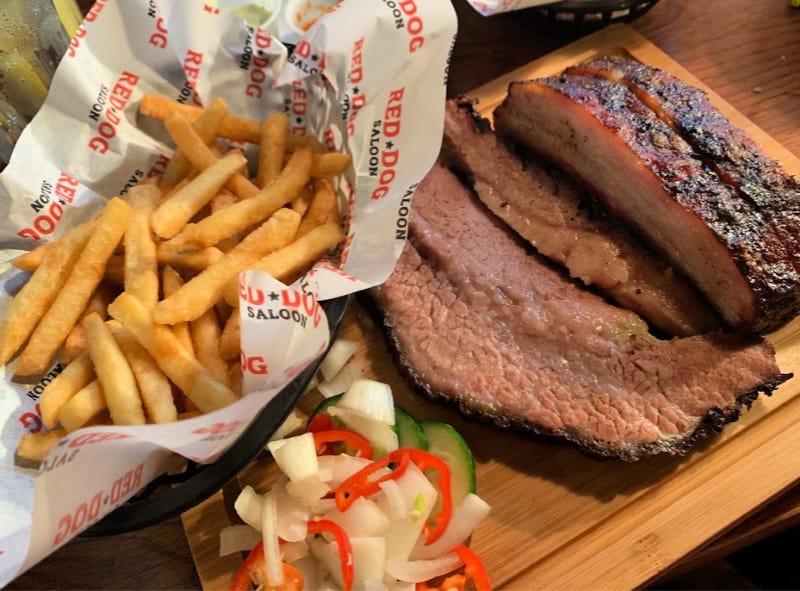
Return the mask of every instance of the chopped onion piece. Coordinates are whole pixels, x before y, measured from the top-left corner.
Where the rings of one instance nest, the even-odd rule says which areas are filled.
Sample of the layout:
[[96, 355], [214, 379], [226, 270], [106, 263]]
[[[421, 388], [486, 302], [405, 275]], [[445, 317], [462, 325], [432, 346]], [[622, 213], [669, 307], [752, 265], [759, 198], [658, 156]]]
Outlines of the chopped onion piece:
[[305, 433], [301, 435], [269, 442], [268, 448], [282, 472], [292, 481], [301, 481], [318, 474], [318, 464], [316, 450], [312, 433]]
[[390, 425], [373, 417], [358, 411], [334, 405], [327, 409], [330, 415], [342, 421], [346, 427], [355, 431], [368, 439], [372, 445], [375, 453], [373, 457], [378, 458], [398, 448], [398, 442], [397, 435]]
[[385, 540], [381, 537], [350, 537], [350, 541], [353, 555], [354, 573], [354, 580], [359, 581], [364, 581], [370, 579], [374, 579], [379, 581], [383, 578], [384, 570], [384, 563], [386, 556]]
[[490, 506], [477, 495], [470, 493], [465, 498], [462, 504], [454, 509], [450, 523], [440, 539], [429, 545], [424, 545], [424, 540], [419, 540], [411, 555], [411, 559], [430, 559], [450, 551], [467, 539], [476, 525], [490, 513]]
[[335, 498], [322, 498], [317, 501], [311, 505], [311, 509], [314, 515], [318, 515], [325, 514], [332, 511], [336, 508], [336, 503]]
[[326, 541], [323, 536], [316, 536], [310, 540], [309, 544], [310, 552], [321, 564], [328, 577], [332, 578], [341, 590], [343, 583], [339, 556], [338, 551], [338, 545], [334, 542]]
[[361, 379], [355, 381], [347, 390], [337, 404], [338, 407], [351, 409], [357, 411], [389, 425], [395, 425], [394, 404], [391, 387], [387, 384], [371, 380]]
[[[392, 520], [389, 527], [383, 535], [386, 540], [387, 556], [404, 561], [408, 559], [435, 504], [438, 494], [436, 490], [420, 469], [415, 464], [410, 463], [404, 474], [396, 479], [408, 511], [402, 519]], [[388, 514], [387, 500], [381, 494], [376, 500], [380, 508]]]
[[289, 415], [270, 438], [270, 441], [273, 441], [289, 437], [300, 433], [304, 428], [308, 420], [308, 416], [297, 408], [293, 408]]
[[403, 498], [402, 492], [398, 484], [393, 480], [387, 480], [379, 484], [384, 493], [389, 510], [389, 516], [393, 519], [403, 519], [407, 514], [408, 509]]
[[362, 588], [366, 591], [389, 591], [389, 588], [385, 585], [383, 581], [378, 579], [367, 579], [363, 581]]
[[389, 528], [390, 521], [386, 514], [380, 509], [376, 503], [368, 499], [361, 497], [356, 500], [346, 511], [342, 512], [335, 508], [322, 517], [333, 521], [342, 527], [350, 536], [363, 537], [372, 537], [381, 535]]
[[404, 561], [396, 558], [388, 558], [385, 562], [385, 570], [392, 576], [402, 581], [415, 582], [425, 582], [439, 576], [445, 575], [457, 569], [463, 564], [460, 558], [453, 551], [437, 558], [430, 560]]
[[273, 492], [268, 492], [264, 497], [264, 501], [262, 507], [262, 536], [265, 560], [267, 579], [267, 583], [272, 586], [277, 586], [283, 583], [283, 570], [281, 561], [278, 535], [277, 533], [277, 506], [275, 496]]
[[[327, 455], [319, 456], [318, 460], [320, 479], [333, 488], [337, 487], [345, 480], [372, 462], [371, 460], [346, 454], [339, 454], [337, 455]], [[324, 477], [329, 475], [328, 480]]]
[[388, 591], [416, 591], [416, 584], [412, 582], [400, 581], [391, 576], [386, 574], [383, 581]]
[[338, 373], [333, 380], [320, 382], [317, 386], [317, 390], [326, 398], [330, 398], [343, 393], [348, 389], [353, 382], [361, 377], [364, 369], [364, 363], [362, 359], [354, 358], [345, 365]]
[[220, 531], [220, 540], [219, 555], [224, 556], [238, 552], [249, 551], [261, 540], [261, 534], [249, 525], [239, 525], [228, 526]]
[[319, 370], [324, 380], [330, 382], [337, 375], [354, 354], [358, 347], [357, 342], [339, 338], [332, 345], [324, 360], [320, 363]]
[[308, 507], [290, 495], [284, 487], [274, 487], [272, 490], [276, 496], [277, 512], [277, 532], [279, 537], [288, 542], [295, 542], [304, 540], [307, 535], [307, 522], [311, 517], [311, 513]]
[[293, 563], [309, 555], [309, 549], [306, 540], [291, 542], [285, 541], [280, 545], [282, 560], [287, 563]]
[[262, 523], [262, 512], [263, 500], [261, 496], [257, 494], [251, 486], [246, 485], [237, 498], [234, 505], [235, 510], [240, 518], [247, 524], [258, 531], [261, 531]]
[[286, 491], [293, 497], [305, 505], [310, 506], [323, 497], [332, 490], [328, 485], [323, 482], [316, 476], [312, 476], [302, 480], [290, 481], [286, 484]]
[[323, 570], [315, 557], [309, 554], [305, 557], [291, 563], [291, 565], [299, 571], [303, 577], [303, 589], [310, 591], [320, 589], [322, 576], [324, 575]]

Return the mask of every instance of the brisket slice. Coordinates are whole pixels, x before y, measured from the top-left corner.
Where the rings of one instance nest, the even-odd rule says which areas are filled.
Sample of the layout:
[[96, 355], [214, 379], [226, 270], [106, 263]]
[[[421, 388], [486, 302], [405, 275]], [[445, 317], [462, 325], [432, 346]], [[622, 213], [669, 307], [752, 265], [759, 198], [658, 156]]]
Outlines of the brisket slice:
[[495, 112], [495, 125], [498, 132], [560, 164], [588, 185], [671, 262], [693, 280], [732, 327], [758, 332], [774, 329], [797, 314], [799, 278], [785, 244], [758, 210], [702, 165], [689, 145], [624, 86], [595, 77], [565, 76], [510, 84], [508, 97]]
[[536, 158], [521, 159], [496, 137], [488, 123], [477, 115], [468, 101], [449, 101], [446, 107], [444, 137], [444, 155], [448, 164], [469, 180], [483, 204], [536, 248], [539, 253], [566, 267], [570, 275], [601, 290], [624, 308], [631, 310], [668, 335], [686, 336], [708, 332], [719, 326], [718, 318], [704, 297], [684, 278], [663, 262], [600, 203], [559, 171], [544, 165]]
[[616, 57], [606, 57], [570, 68], [566, 72], [599, 76], [625, 85], [691, 145], [700, 157], [722, 180], [736, 188], [771, 222], [786, 245], [796, 269], [800, 271], [800, 182], [785, 171], [778, 162], [765, 156], [756, 143], [743, 131], [735, 126], [711, 104], [706, 93], [702, 90], [688, 85], [669, 73], [626, 58]]
[[631, 460], [658, 453], [684, 454], [697, 439], [707, 437], [738, 418], [741, 405], [749, 405], [761, 391], [767, 394], [791, 376], [779, 374], [771, 345], [756, 337], [740, 337], [716, 333], [666, 341], [653, 338], [637, 315], [611, 305], [550, 266], [480, 204], [452, 173], [436, 164], [414, 194], [409, 239], [391, 277], [373, 292], [400, 366], [422, 391], [435, 398], [458, 405], [463, 412], [503, 427], [512, 427], [566, 439], [593, 453]]

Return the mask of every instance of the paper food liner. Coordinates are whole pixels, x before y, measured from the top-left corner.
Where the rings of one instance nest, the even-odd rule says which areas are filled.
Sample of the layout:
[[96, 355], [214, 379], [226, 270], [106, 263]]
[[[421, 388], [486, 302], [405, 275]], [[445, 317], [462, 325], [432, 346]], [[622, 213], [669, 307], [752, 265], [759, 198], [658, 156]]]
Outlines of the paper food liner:
[[153, 93], [186, 103], [208, 104], [215, 96], [226, 99], [232, 114], [260, 119], [279, 109], [289, 114], [292, 133], [316, 135], [330, 149], [348, 151], [354, 164], [338, 188], [347, 236], [342, 246], [297, 284], [288, 287], [259, 272], [242, 273], [241, 283], [249, 299], [241, 301], [244, 380], [250, 394], [223, 410], [177, 423], [136, 427], [98, 427], [72, 432], [53, 450], [37, 472], [15, 466], [15, 447], [22, 433], [42, 429], [36, 402], [47, 384], [63, 369], [57, 364], [36, 385], [12, 383], [13, 365], [2, 369], [0, 497], [0, 587], [120, 505], [165, 470], [178, 454], [202, 463], [219, 457], [281, 388], [327, 348], [329, 336], [326, 319], [317, 302], [380, 284], [390, 273], [405, 241], [411, 195], [438, 155], [442, 134], [447, 64], [457, 26], [450, 2], [412, 0], [344, 1], [317, 22], [290, 53], [276, 38], [213, 6], [194, 0], [98, 0], [77, 32], [57, 72], [45, 105], [26, 129], [0, 181], [0, 267], [4, 289], [0, 295], [0, 315], [26, 277], [8, 263], [20, 251], [59, 236], [100, 209], [108, 198], [124, 192], [143, 178], [162, 171], [171, 153], [162, 123], [137, 116], [142, 93]]
[[[495, 14], [517, 10], [554, 3], [559, 0], [467, 0], [472, 7], [484, 16], [490, 16]], [[585, 0], [588, 2], [592, 0]]]

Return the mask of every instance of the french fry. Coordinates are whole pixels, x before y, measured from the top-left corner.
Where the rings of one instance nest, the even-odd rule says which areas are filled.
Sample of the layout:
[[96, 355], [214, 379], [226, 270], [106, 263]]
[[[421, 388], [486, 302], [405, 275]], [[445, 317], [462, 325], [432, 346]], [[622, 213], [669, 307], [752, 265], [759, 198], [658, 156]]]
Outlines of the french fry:
[[241, 318], [238, 310], [234, 309], [226, 322], [221, 335], [219, 345], [219, 350], [222, 358], [229, 361], [234, 359], [238, 360], [241, 352], [240, 338]]
[[71, 229], [57, 240], [42, 244], [33, 250], [21, 255], [12, 261], [13, 266], [21, 270], [31, 272], [35, 271], [43, 261], [46, 252], [56, 250], [60, 248], [74, 238], [84, 236], [88, 239], [96, 219], [92, 219]]
[[48, 251], [41, 264], [11, 302], [0, 330], [0, 364], [6, 364], [25, 342], [31, 334], [52, 303], [57, 299], [59, 291], [66, 281], [88, 240], [93, 227], [89, 225], [84, 230], [72, 234], [62, 242], [60, 248]]
[[177, 421], [177, 411], [172, 394], [172, 387], [166, 376], [152, 357], [139, 343], [130, 332], [125, 329], [118, 321], [113, 320], [108, 323], [109, 328], [133, 371], [142, 399], [147, 416], [153, 423], [162, 423]]
[[[205, 144], [187, 120], [179, 115], [171, 115], [165, 121], [166, 128], [175, 143], [192, 165], [199, 170], [204, 170], [214, 165], [219, 159], [213, 152], [211, 148]], [[241, 199], [246, 199], [258, 193], [258, 187], [241, 174], [234, 174], [224, 185]]]
[[201, 271], [211, 266], [224, 256], [224, 253], [216, 247], [209, 247], [198, 249], [182, 247], [175, 247], [167, 242], [161, 242], [157, 247], [157, 258], [160, 265], [167, 266], [171, 266], [179, 269], [193, 271]]
[[[202, 115], [203, 110], [197, 107], [181, 104], [162, 97], [147, 94], [142, 97], [139, 112], [143, 115], [165, 121], [171, 114], [178, 113], [190, 122], [194, 121]], [[223, 120], [218, 131], [219, 136], [231, 140], [250, 143], [258, 145], [261, 137], [261, 126], [260, 121], [228, 115]], [[290, 152], [301, 147], [309, 147], [315, 152], [325, 152], [324, 147], [318, 139], [312, 136], [301, 136], [293, 134], [288, 134], [286, 149]]]
[[71, 397], [69, 401], [63, 405], [58, 415], [58, 421], [67, 432], [71, 432], [85, 426], [91, 419], [107, 409], [105, 397], [101, 386], [99, 380], [94, 380]]
[[299, 192], [291, 202], [290, 208], [297, 212], [302, 216], [306, 213], [314, 196], [313, 186], [308, 182]]
[[20, 356], [16, 369], [16, 375], [28, 376], [38, 374], [45, 371], [85, 308], [91, 296], [103, 277], [106, 263], [124, 234], [130, 214], [130, 206], [118, 198], [110, 200], [101, 214], [86, 245], [81, 252], [64, 285], [34, 330], [27, 345]]
[[76, 324], [70, 331], [66, 338], [60, 358], [61, 364], [68, 364], [76, 359], [87, 350], [88, 344], [88, 337], [85, 330], [81, 324]]
[[[238, 200], [235, 196], [229, 193], [220, 193], [211, 200], [211, 212], [212, 214], [227, 208], [237, 202]], [[238, 244], [240, 236], [237, 234], [219, 242], [216, 246], [223, 252], [228, 252]]]
[[143, 407], [136, 380], [130, 365], [111, 332], [98, 314], [93, 313], [87, 316], [82, 322], [89, 338], [89, 354], [95, 367], [95, 372], [104, 392], [107, 406], [115, 425], [141, 425], [146, 423]]
[[241, 396], [243, 393], [242, 387], [243, 377], [241, 364], [238, 360], [228, 364], [227, 378], [231, 388]]
[[[223, 119], [228, 115], [228, 108], [224, 100], [217, 97], [206, 110], [194, 121], [193, 126], [198, 135], [206, 145], [211, 144], [216, 136]], [[188, 159], [180, 150], [176, 150], [159, 181], [159, 186], [163, 189], [171, 188], [187, 176], [191, 172], [192, 166]]]
[[153, 319], [160, 324], [174, 324], [194, 320], [214, 307], [215, 302], [223, 296], [226, 285], [236, 278], [240, 272], [265, 255], [283, 247], [293, 239], [300, 223], [300, 215], [289, 209], [280, 209], [269, 219], [243, 239], [242, 242], [213, 265], [193, 278], [179, 289], [167, 296], [154, 307], [153, 312]]
[[[169, 299], [174, 294], [180, 290], [184, 283], [179, 273], [170, 267], [165, 267], [162, 272], [162, 278], [163, 294], [165, 299]], [[172, 323], [172, 331], [178, 340], [190, 355], [194, 356], [195, 354], [193, 347], [189, 325], [186, 321]]]
[[[286, 246], [269, 254], [258, 261], [249, 265], [248, 269], [259, 270], [263, 271], [275, 278], [282, 281], [308, 267], [330, 248], [340, 242], [344, 237], [344, 233], [340, 225], [334, 222], [328, 222], [311, 230], [307, 233]], [[237, 281], [230, 281], [225, 289], [224, 296], [227, 302], [234, 307], [238, 307], [239, 296], [238, 291], [239, 287]]]
[[95, 377], [94, 367], [88, 353], [84, 353], [67, 365], [64, 369], [43, 391], [39, 401], [42, 421], [47, 429], [52, 429], [56, 426], [61, 408], [80, 390], [89, 384]]
[[228, 384], [227, 367], [219, 352], [220, 330], [213, 307], [190, 323], [192, 340], [198, 361], [203, 365], [210, 375], [223, 384]]
[[263, 122], [261, 128], [260, 149], [256, 185], [262, 188], [277, 177], [283, 166], [283, 160], [286, 149], [286, 140], [288, 133], [289, 120], [287, 114], [276, 112]]
[[349, 167], [352, 160], [351, 155], [338, 152], [328, 152], [321, 154], [314, 154], [311, 172], [311, 177], [316, 178], [335, 176], [341, 174]]
[[243, 169], [247, 163], [246, 159], [240, 152], [231, 152], [200, 173], [197, 177], [161, 204], [153, 214], [150, 221], [153, 231], [162, 238], [171, 238], [179, 232], [193, 216], [201, 210], [217, 194], [220, 189], [233, 174]]
[[331, 212], [335, 210], [337, 198], [332, 186], [326, 179], [317, 179], [314, 184], [315, 190], [313, 199], [301, 222], [300, 226], [297, 233], [298, 237], [305, 235], [312, 229], [325, 223], [328, 219]]
[[207, 217], [195, 224], [190, 224], [170, 242], [174, 245], [194, 244], [200, 246], [211, 246], [266, 219], [290, 201], [308, 180], [311, 162], [311, 152], [306, 149], [296, 150], [278, 177], [256, 196], [239, 202]]
[[134, 335], [137, 340], [150, 354], [173, 383], [177, 385], [202, 412], [210, 412], [226, 406], [238, 400], [238, 396], [228, 387], [213, 379], [196, 359], [182, 347], [173, 333], [165, 326], [156, 324], [143, 304], [130, 294], [123, 293], [109, 306], [109, 313]]
[[[66, 339], [60, 358], [61, 364], [68, 364], [81, 355], [87, 350], [88, 338], [85, 330], [81, 324], [76, 324], [71, 330]], [[101, 283], [90, 299], [88, 304], [81, 317], [81, 320], [91, 313], [98, 313], [104, 320], [107, 316], [107, 307], [117, 294], [108, 283]]]
[[28, 433], [22, 436], [18, 442], [17, 447], [17, 455], [21, 458], [35, 462], [42, 462], [53, 448], [67, 433], [65, 429], [56, 429], [47, 431], [34, 433]]
[[125, 252], [124, 259], [124, 283], [125, 291], [131, 293], [141, 300], [145, 305], [154, 306], [158, 300], [158, 263], [156, 257], [156, 249], [150, 225], [150, 220], [161, 192], [151, 185], [141, 185], [131, 189], [128, 198], [128, 203], [132, 206], [132, 211], [124, 239]]

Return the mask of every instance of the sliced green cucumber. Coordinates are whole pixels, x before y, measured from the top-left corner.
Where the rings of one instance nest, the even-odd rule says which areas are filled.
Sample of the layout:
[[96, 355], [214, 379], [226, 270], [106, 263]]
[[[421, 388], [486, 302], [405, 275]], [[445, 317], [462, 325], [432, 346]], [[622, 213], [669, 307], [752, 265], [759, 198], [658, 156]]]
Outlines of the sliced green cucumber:
[[401, 407], [395, 405], [395, 422], [394, 429], [397, 435], [399, 446], [413, 448], [423, 450], [428, 450], [428, 443], [426, 438], [419, 423], [415, 420]]
[[459, 506], [468, 493], [476, 493], [476, 475], [474, 458], [465, 440], [455, 428], [448, 424], [436, 421], [423, 421], [419, 423], [428, 442], [428, 452], [433, 454], [443, 459], [450, 469], [451, 477], [451, 492], [454, 506]]

